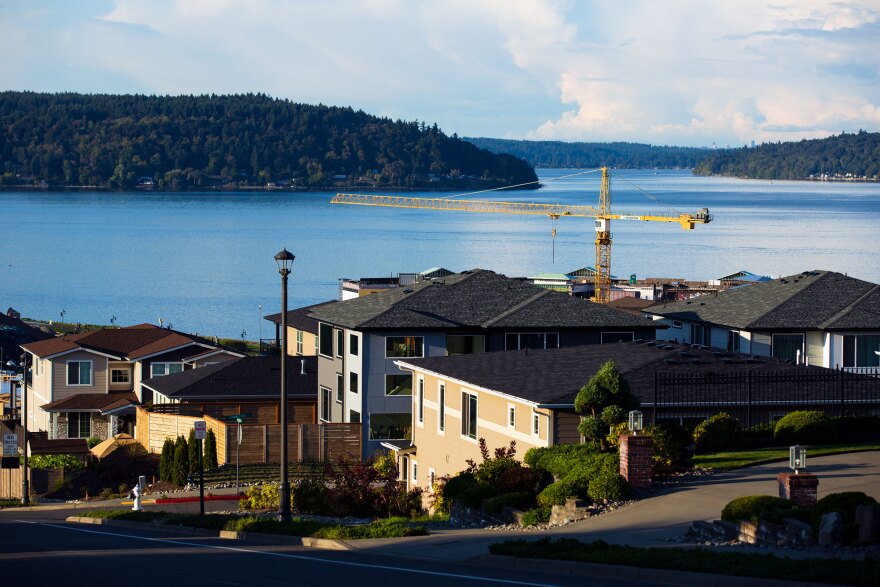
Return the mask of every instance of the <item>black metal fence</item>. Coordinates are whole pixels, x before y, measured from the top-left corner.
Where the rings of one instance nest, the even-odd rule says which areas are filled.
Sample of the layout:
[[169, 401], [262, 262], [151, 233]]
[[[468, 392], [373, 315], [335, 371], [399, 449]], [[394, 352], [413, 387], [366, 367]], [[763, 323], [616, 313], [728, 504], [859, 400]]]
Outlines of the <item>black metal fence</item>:
[[642, 410], [651, 410], [653, 423], [665, 420], [675, 420], [685, 424], [704, 419], [719, 412], [727, 412], [739, 420], [744, 427], [771, 423], [790, 411], [801, 410], [821, 410], [832, 416], [880, 415], [880, 368], [870, 372], [853, 373], [848, 371], [805, 367], [769, 372], [752, 371], [740, 372], [674, 373], [655, 373], [653, 403], [642, 401]]

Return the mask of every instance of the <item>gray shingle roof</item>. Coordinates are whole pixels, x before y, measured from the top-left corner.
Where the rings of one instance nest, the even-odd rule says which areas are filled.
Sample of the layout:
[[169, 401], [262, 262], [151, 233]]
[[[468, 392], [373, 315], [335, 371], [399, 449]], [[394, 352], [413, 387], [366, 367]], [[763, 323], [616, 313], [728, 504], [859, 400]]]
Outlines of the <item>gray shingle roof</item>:
[[475, 269], [438, 280], [420, 283], [314, 309], [310, 316], [320, 321], [355, 329], [440, 329], [474, 327], [522, 328], [539, 327], [576, 328], [623, 327], [628, 328], [649, 326], [645, 320], [588, 301], [538, 287], [522, 280], [514, 279], [485, 270]]
[[[314, 334], [318, 334], [318, 322], [310, 316], [310, 312], [319, 307], [330, 304], [335, 304], [337, 300], [331, 300], [287, 311], [287, 317], [288, 327], [297, 329]], [[281, 312], [265, 316], [264, 319], [279, 325], [281, 324]]]
[[810, 271], [762, 283], [758, 283], [684, 301], [654, 306], [648, 312], [670, 318], [702, 322], [746, 330], [822, 329], [880, 329], [880, 312], [874, 312], [880, 305], [880, 286], [831, 271]]

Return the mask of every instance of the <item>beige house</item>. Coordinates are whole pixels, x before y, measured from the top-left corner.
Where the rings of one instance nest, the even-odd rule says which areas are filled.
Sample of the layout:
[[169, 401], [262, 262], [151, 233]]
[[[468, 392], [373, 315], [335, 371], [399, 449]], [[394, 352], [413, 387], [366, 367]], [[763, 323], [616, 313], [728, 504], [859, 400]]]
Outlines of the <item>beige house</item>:
[[[308, 315], [311, 311], [322, 306], [335, 303], [335, 299], [317, 304], [287, 311], [287, 345], [286, 354], [290, 356], [316, 356], [318, 352], [318, 321]], [[265, 319], [275, 324], [275, 349], [281, 346], [281, 313], [264, 316]], [[270, 340], [269, 346], [273, 345]], [[263, 347], [263, 340], [260, 345]]]
[[125, 432], [134, 436], [134, 406], [154, 401], [152, 390], [141, 386], [144, 381], [211, 363], [220, 363], [240, 358], [241, 354], [223, 348], [205, 339], [148, 324], [123, 328], [98, 330], [25, 344], [20, 347], [30, 354], [31, 371], [27, 387], [28, 413], [22, 415], [30, 432], [45, 432], [49, 439], [87, 438], [94, 437], [105, 439], [119, 432]]

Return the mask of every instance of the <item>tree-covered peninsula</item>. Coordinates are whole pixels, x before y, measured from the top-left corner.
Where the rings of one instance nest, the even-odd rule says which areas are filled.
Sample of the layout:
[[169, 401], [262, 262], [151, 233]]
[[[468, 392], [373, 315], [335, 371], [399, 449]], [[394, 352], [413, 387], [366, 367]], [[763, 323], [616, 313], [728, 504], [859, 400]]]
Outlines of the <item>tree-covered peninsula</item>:
[[822, 139], [802, 140], [798, 142], [766, 143], [753, 148], [730, 149], [711, 153], [695, 167], [694, 173], [701, 175], [719, 175], [758, 179], [815, 180], [880, 180], [880, 133], [861, 131]]
[[0, 91], [0, 185], [93, 186], [120, 189], [139, 187], [178, 189], [261, 186], [322, 189], [357, 188], [488, 188], [537, 181], [533, 167], [515, 156], [490, 153], [424, 122], [408, 122], [373, 116], [350, 108], [300, 104], [259, 94], [235, 95], [172, 96], [56, 94]]
[[622, 168], [692, 168], [711, 151], [705, 148], [662, 146], [624, 142], [613, 142], [607, 143], [516, 140], [485, 138], [465, 138], [478, 147], [497, 153], [506, 153], [524, 159], [535, 167], [548, 168], [595, 168], [603, 166]]

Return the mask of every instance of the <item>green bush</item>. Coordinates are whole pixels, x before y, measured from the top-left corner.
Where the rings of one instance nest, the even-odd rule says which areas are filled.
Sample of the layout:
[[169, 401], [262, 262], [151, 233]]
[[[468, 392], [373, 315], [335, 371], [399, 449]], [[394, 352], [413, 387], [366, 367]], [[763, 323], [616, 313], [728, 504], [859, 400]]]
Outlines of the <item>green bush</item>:
[[198, 473], [199, 469], [199, 459], [200, 453], [199, 448], [199, 442], [196, 438], [194, 429], [190, 429], [187, 442], [189, 473]]
[[837, 431], [833, 421], [820, 411], [796, 411], [788, 414], [777, 422], [774, 431], [774, 438], [778, 441], [789, 444], [826, 444], [833, 443], [837, 437]]
[[265, 483], [261, 485], [249, 487], [245, 493], [245, 497], [240, 500], [239, 504], [239, 508], [243, 510], [258, 509], [278, 509], [280, 504], [279, 487], [278, 483]]
[[684, 444], [681, 439], [686, 438], [687, 445], [691, 443], [690, 435], [680, 426], [675, 423], [674, 427], [667, 424], [646, 427], [644, 434], [651, 436], [653, 441], [652, 463], [654, 470], [668, 470], [675, 464], [685, 461]]
[[218, 464], [216, 441], [216, 436], [211, 428], [206, 431], [206, 437], [204, 441], [204, 465], [206, 469], [212, 469], [217, 468]]
[[545, 471], [529, 467], [519, 467], [508, 469], [501, 474], [496, 483], [496, 488], [499, 494], [521, 492], [528, 492], [535, 495], [552, 481], [552, 477]]
[[514, 492], [492, 497], [487, 500], [487, 511], [494, 514], [500, 513], [504, 507], [513, 507], [519, 509], [524, 509], [534, 504], [535, 499], [533, 494], [526, 492]]
[[545, 470], [552, 474], [555, 478], [560, 479], [568, 474], [576, 465], [591, 462], [601, 454], [599, 446], [595, 443], [572, 445], [560, 445], [529, 449], [524, 456], [524, 462], [532, 468]]
[[348, 526], [337, 525], [319, 529], [313, 535], [318, 538], [333, 539], [354, 539], [377, 538], [415, 536], [428, 534], [423, 525], [412, 525], [404, 518], [394, 517], [389, 519], [377, 520], [366, 525]]
[[87, 447], [90, 449], [94, 447], [102, 442], [102, 439], [97, 437], [91, 437], [87, 438]]
[[604, 472], [589, 481], [587, 493], [590, 498], [595, 501], [610, 500], [614, 501], [622, 499], [629, 496], [631, 492], [631, 488], [627, 480], [617, 472]]
[[396, 460], [390, 451], [385, 451], [374, 458], [373, 467], [380, 476], [385, 477], [397, 477], [398, 469]]
[[522, 521], [522, 526], [534, 526], [539, 524], [548, 523], [551, 513], [551, 507], [538, 507], [527, 511], [523, 516]]
[[175, 443], [174, 458], [172, 472], [172, 482], [178, 486], [182, 486], [186, 485], [189, 471], [189, 464], [187, 443], [183, 436], [179, 436]]
[[721, 412], [698, 424], [693, 433], [693, 438], [696, 449], [702, 452], [710, 452], [735, 449], [741, 445], [742, 435], [738, 421], [725, 412]]
[[827, 513], [834, 512], [840, 513], [843, 517], [844, 524], [851, 524], [855, 523], [855, 511], [859, 505], [870, 505], [878, 503], [873, 497], [869, 496], [862, 492], [843, 492], [828, 495], [818, 500], [812, 510], [813, 524], [818, 525], [823, 515]]
[[573, 497], [584, 498], [588, 497], [587, 490], [589, 484], [589, 480], [582, 477], [574, 476], [569, 476], [562, 480], [552, 483], [541, 491], [537, 496], [536, 500], [539, 506], [544, 507], [550, 507], [554, 505], [564, 505], [567, 499]]
[[795, 509], [796, 505], [791, 501], [777, 497], [764, 495], [747, 496], [734, 499], [723, 508], [721, 515], [722, 519], [727, 521], [752, 520], [764, 519], [770, 521], [779, 521], [779, 513]]
[[505, 472], [512, 469], [521, 468], [521, 463], [512, 457], [504, 457], [500, 458], [491, 458], [478, 465], [473, 475], [478, 482], [484, 484], [494, 485]]
[[173, 482], [173, 466], [174, 458], [175, 442], [169, 437], [164, 440], [160, 459], [159, 472], [160, 480], [166, 482]]
[[[73, 472], [83, 470], [84, 466], [81, 460], [74, 455], [66, 454], [57, 454], [53, 455], [33, 455], [28, 458], [28, 464], [31, 469], [48, 469], [63, 468], [69, 472]], [[23, 457], [20, 457], [20, 461], [23, 461]]]
[[443, 498], [451, 503], [457, 500], [461, 500], [464, 494], [478, 484], [473, 474], [465, 472], [462, 472], [448, 479], [443, 488]]
[[327, 488], [323, 481], [315, 479], [302, 479], [291, 486], [291, 499], [293, 508], [301, 513], [319, 515], [323, 514], [325, 510], [327, 501]]

